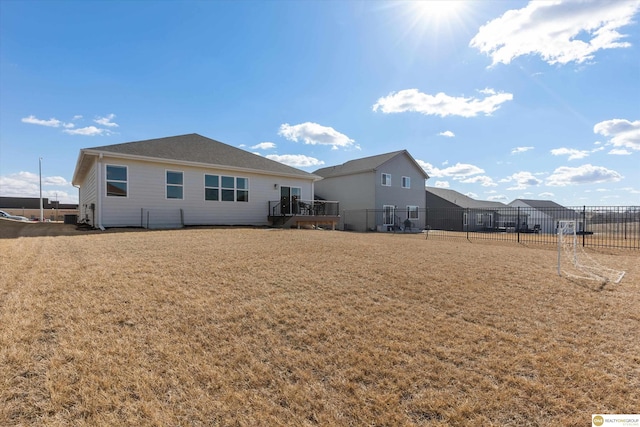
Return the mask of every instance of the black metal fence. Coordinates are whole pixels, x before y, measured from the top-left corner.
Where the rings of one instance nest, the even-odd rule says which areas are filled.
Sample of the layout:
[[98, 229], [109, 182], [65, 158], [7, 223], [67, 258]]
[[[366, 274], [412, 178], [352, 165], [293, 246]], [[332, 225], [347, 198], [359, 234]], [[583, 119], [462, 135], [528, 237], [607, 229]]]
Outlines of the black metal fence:
[[390, 209], [380, 210], [369, 209], [343, 211], [342, 216], [343, 230], [360, 231], [409, 232], [423, 231], [427, 233], [428, 238], [495, 240], [547, 244], [556, 242], [557, 227], [562, 220], [575, 221], [577, 233], [581, 244], [586, 247], [602, 247], [640, 249], [640, 206], [583, 206], [579, 207], [551, 207], [547, 208], [513, 207], [489, 208], [432, 208], [413, 210]]

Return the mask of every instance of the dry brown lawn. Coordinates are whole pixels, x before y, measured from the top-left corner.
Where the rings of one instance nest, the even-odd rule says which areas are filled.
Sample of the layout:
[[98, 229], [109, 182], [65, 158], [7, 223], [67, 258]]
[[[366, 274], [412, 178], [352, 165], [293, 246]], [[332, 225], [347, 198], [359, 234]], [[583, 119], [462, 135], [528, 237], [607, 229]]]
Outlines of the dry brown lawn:
[[602, 263], [628, 271], [619, 285], [572, 281], [556, 276], [556, 253], [553, 246], [527, 246], [508, 243], [427, 240], [421, 235], [363, 234], [307, 230], [228, 229], [84, 233], [67, 229], [67, 236], [0, 238], [0, 425], [85, 426], [302, 426], [306, 425], [467, 426], [588, 426], [593, 413], [638, 413], [640, 406], [640, 271], [638, 252], [606, 250], [595, 254]]

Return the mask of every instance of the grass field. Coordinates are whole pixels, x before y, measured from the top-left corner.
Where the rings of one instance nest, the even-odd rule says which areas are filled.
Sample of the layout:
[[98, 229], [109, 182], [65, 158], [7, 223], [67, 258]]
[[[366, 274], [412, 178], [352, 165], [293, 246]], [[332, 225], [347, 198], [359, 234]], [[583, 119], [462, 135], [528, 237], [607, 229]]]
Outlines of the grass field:
[[[396, 426], [588, 426], [594, 413], [639, 413], [640, 401], [640, 265], [637, 251], [591, 251], [603, 264], [628, 271], [619, 285], [572, 281], [556, 276], [556, 252], [553, 246], [504, 243], [428, 240], [422, 235], [365, 234], [306, 230], [229, 229], [188, 229], [175, 231], [81, 232], [43, 232], [44, 236], [14, 238], [5, 226], [0, 245], [0, 425], [85, 426], [229, 426], [379, 425]], [[25, 229], [17, 234], [37, 236], [35, 229]]]

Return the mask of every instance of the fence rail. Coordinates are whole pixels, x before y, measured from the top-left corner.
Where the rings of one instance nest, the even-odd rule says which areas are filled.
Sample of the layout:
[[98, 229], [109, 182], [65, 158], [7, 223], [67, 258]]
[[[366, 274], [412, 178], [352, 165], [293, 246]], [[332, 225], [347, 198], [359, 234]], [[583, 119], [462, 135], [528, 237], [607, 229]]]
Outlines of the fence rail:
[[389, 209], [381, 210], [368, 209], [344, 211], [342, 217], [344, 230], [361, 231], [376, 231], [399, 232], [421, 230], [427, 230], [430, 238], [444, 238], [451, 239], [462, 238], [472, 240], [496, 240], [545, 244], [554, 243], [559, 220], [576, 220], [580, 243], [585, 247], [619, 248], [640, 249], [640, 206], [582, 206], [580, 207], [554, 207], [538, 209], [526, 207], [472, 208], [430, 208], [408, 211], [397, 209], [390, 213]]

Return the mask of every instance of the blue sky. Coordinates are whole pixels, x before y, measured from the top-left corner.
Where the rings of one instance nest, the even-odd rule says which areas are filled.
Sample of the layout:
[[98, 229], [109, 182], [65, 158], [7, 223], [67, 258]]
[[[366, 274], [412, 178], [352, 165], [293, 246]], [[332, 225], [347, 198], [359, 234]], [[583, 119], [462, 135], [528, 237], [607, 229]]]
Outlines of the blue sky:
[[69, 203], [77, 202], [78, 190], [70, 184], [80, 149], [97, 146], [190, 133], [197, 133], [311, 172], [356, 158], [407, 149], [431, 176], [426, 185], [450, 188], [478, 199], [509, 202], [517, 198], [548, 199], [566, 205], [640, 205], [640, 1], [414, 1], [250, 1], [1, 1], [0, 6], [0, 196], [38, 197], [38, 159], [42, 157], [43, 196]]

